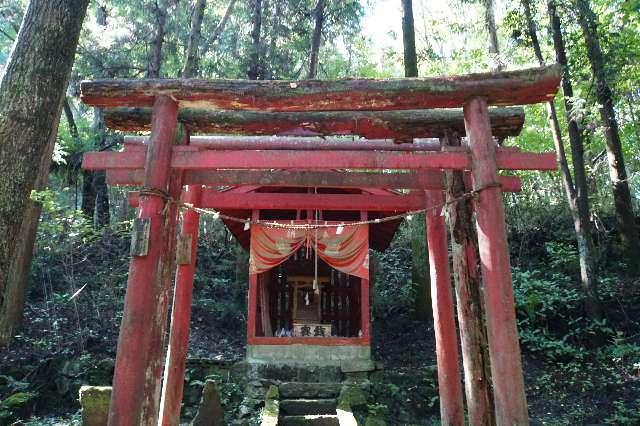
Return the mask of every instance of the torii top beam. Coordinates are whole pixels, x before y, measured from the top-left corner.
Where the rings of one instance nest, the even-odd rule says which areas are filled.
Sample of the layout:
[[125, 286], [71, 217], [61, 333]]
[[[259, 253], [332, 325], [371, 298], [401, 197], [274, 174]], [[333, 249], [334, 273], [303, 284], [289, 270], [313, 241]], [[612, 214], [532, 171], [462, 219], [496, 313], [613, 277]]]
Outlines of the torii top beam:
[[266, 81], [175, 79], [117, 80], [84, 81], [81, 85], [81, 99], [88, 105], [102, 107], [150, 107], [158, 95], [169, 96], [176, 100], [181, 108], [192, 108], [282, 112], [325, 111], [361, 111], [454, 108], [462, 107], [470, 98], [485, 97], [487, 104], [503, 106], [539, 103], [553, 99], [561, 79], [561, 67], [554, 66], [513, 71], [471, 74], [462, 76], [430, 78], [412, 78], [381, 80], [363, 79], [348, 79], [332, 81], [309, 80], [303, 81]]

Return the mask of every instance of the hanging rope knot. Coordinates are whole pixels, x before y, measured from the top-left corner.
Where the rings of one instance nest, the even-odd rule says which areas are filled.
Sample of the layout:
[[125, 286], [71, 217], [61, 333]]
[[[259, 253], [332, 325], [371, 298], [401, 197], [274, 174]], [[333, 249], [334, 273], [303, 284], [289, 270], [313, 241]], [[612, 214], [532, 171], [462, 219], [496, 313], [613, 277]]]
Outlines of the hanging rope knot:
[[465, 194], [474, 198], [478, 197], [482, 191], [493, 188], [502, 188], [502, 184], [498, 182], [495, 182], [488, 184], [476, 189], [470, 192]]
[[171, 203], [175, 203], [175, 201], [167, 192], [160, 189], [149, 187], [142, 187], [139, 193], [139, 196], [153, 196], [158, 197], [163, 200], [164, 204], [161, 214], [165, 217], [167, 213]]
[[139, 192], [139, 196], [154, 196], [158, 197], [162, 199], [166, 202], [172, 201], [172, 199], [166, 191], [160, 189], [149, 187], [142, 187]]

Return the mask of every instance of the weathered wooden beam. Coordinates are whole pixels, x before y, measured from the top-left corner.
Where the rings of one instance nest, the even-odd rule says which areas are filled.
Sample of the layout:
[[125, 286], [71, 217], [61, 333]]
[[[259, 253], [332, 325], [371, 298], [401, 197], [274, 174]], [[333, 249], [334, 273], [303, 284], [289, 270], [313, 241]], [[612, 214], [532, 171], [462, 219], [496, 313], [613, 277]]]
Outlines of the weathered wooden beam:
[[[390, 139], [379, 139], [355, 140], [335, 137], [331, 138], [302, 136], [191, 136], [190, 149], [195, 150], [303, 150], [326, 151], [337, 150], [370, 151], [378, 150], [385, 151], [437, 151], [442, 150], [439, 141], [430, 139], [419, 139], [412, 143], [399, 144]], [[148, 136], [124, 136], [124, 150], [146, 149], [145, 147], [148, 142]]]
[[[327, 194], [285, 193], [253, 193], [249, 195], [245, 194], [219, 192], [215, 189], [209, 188], [203, 191], [201, 203], [201, 207], [220, 210], [229, 209], [287, 210], [308, 209], [315, 209], [329, 211], [407, 211], [425, 208], [425, 199], [423, 191], [402, 195]], [[138, 203], [138, 191], [131, 191], [129, 195], [129, 204], [135, 207]]]
[[[247, 170], [186, 170], [184, 177], [184, 184], [189, 185], [223, 186], [250, 185], [288, 187], [359, 188], [368, 187], [390, 189], [427, 189], [440, 190], [444, 189], [442, 178], [439, 174], [419, 172], [395, 173], [320, 171], [299, 171], [277, 170], [269, 171]], [[142, 170], [118, 169], [120, 170], [107, 170], [107, 183], [111, 185], [117, 185], [138, 186], [142, 184]], [[515, 176], [500, 176], [503, 192], [519, 192], [521, 188], [521, 183], [519, 178]]]
[[231, 194], [209, 189], [204, 191], [202, 198], [202, 206], [206, 208], [222, 209], [256, 209], [263, 210], [267, 209], [286, 210], [311, 209], [341, 211], [404, 211], [421, 209], [425, 207], [424, 193], [414, 193], [405, 195], [331, 194], [253, 193], [249, 197], [245, 194]]
[[102, 80], [81, 82], [81, 100], [88, 105], [102, 107], [123, 107], [150, 106], [156, 96], [163, 95], [170, 96], [178, 102], [181, 108], [201, 108], [215, 110], [240, 110], [282, 112], [323, 111], [363, 111], [450, 108], [462, 107], [466, 101], [474, 97], [484, 97], [489, 105], [518, 105], [544, 102], [553, 99], [561, 79], [561, 68], [555, 65], [549, 67], [433, 78], [414, 78], [379, 80], [365, 79], [286, 81], [210, 80], [184, 79]]
[[[172, 167], [178, 169], [305, 169], [469, 169], [471, 164], [468, 152], [433, 152], [325, 151], [321, 152], [311, 151], [193, 151], [176, 146], [173, 153]], [[499, 169], [508, 170], [556, 170], [555, 153], [537, 153], [515, 152], [511, 150], [497, 149], [497, 164]], [[83, 168], [91, 170], [122, 169], [138, 169], [143, 167], [145, 159], [145, 151], [120, 153], [114, 152], [92, 152], [84, 154]]]
[[[438, 138], [443, 136], [446, 131], [454, 132], [463, 137], [465, 133], [462, 109], [407, 110], [401, 111], [369, 111], [283, 112], [219, 111], [195, 108], [184, 108], [179, 111], [179, 121], [193, 134], [200, 133], [246, 135], [290, 135], [307, 136], [356, 135], [369, 139], [391, 139], [403, 141], [415, 138]], [[116, 108], [105, 110], [105, 122], [108, 128], [124, 131], [148, 131], [150, 127], [150, 108]], [[498, 138], [519, 135], [524, 122], [524, 110], [518, 106], [509, 108], [491, 108], [490, 113], [493, 135]]]

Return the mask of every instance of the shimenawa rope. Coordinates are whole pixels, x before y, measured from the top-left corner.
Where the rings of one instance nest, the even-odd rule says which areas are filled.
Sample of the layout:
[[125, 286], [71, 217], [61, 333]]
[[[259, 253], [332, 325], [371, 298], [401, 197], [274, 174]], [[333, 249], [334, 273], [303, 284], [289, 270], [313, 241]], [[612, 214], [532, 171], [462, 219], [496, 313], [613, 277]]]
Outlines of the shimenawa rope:
[[179, 208], [194, 211], [200, 214], [209, 215], [218, 218], [247, 225], [258, 225], [269, 228], [289, 229], [300, 230], [307, 230], [376, 224], [393, 221], [423, 213], [432, 210], [435, 215], [439, 209], [441, 212], [444, 207], [471, 198], [475, 198], [484, 190], [502, 186], [498, 183], [493, 183], [467, 192], [459, 196], [438, 204], [420, 209], [383, 217], [368, 220], [352, 221], [341, 223], [311, 223], [299, 224], [259, 220], [253, 220], [249, 218], [242, 218], [223, 214], [216, 210], [197, 207], [189, 203], [185, 203], [172, 197], [164, 191], [153, 188], [144, 187], [139, 191], [139, 195], [156, 196], [161, 198], [168, 204], [174, 204]]

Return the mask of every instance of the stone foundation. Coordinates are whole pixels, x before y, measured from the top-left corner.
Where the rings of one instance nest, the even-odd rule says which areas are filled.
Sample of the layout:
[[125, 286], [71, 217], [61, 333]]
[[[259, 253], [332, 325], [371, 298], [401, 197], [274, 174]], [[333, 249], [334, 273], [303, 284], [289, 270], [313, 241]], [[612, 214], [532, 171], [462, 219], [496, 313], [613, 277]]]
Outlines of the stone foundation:
[[247, 345], [247, 362], [252, 363], [264, 363], [280, 365], [300, 365], [333, 366], [340, 367], [348, 371], [368, 371], [373, 370], [375, 366], [371, 358], [371, 346], [355, 345], [337, 345], [333, 346], [313, 345], [294, 344], [292, 345]]

